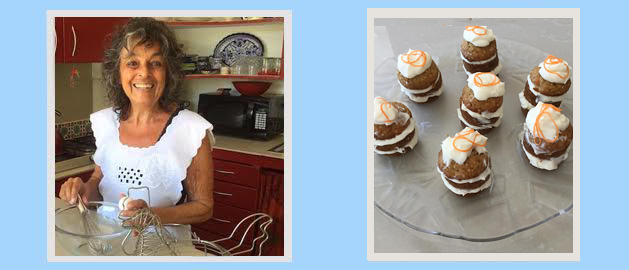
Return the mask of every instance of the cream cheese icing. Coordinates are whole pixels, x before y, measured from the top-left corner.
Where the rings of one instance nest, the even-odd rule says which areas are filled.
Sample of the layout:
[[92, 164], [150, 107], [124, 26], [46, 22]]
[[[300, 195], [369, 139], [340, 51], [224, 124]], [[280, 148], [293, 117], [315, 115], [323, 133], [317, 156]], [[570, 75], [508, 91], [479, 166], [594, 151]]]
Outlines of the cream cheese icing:
[[524, 95], [524, 91], [523, 91], [519, 93], [519, 97], [521, 108], [528, 110], [529, 110], [535, 107], [535, 106], [530, 103], [525, 97]]
[[467, 122], [463, 117], [460, 109], [457, 109], [457, 113], [460, 120], [467, 126], [476, 130], [482, 130], [497, 127], [501, 124], [501, 119], [503, 118], [499, 118], [496, 122], [492, 124], [488, 124], [481, 126], [479, 126], [473, 125]]
[[402, 140], [409, 134], [415, 130], [415, 120], [412, 118], [410, 118], [410, 121], [407, 127], [399, 134], [394, 137], [389, 139], [381, 140], [376, 139], [374, 144], [377, 146], [381, 146], [394, 144], [397, 143]]
[[547, 81], [555, 83], [565, 84], [569, 80], [572, 73], [572, 68], [570, 67], [568, 62], [556, 57], [549, 55], [543, 62], [539, 64], [540, 69], [539, 72], [542, 77]]
[[[417, 76], [421, 74], [430, 67], [433, 61], [431, 56], [427, 53], [420, 50], [412, 50], [410, 48], [407, 54], [400, 54], [397, 59], [398, 59], [397, 67], [399, 72], [406, 78], [412, 78]], [[425, 57], [421, 56], [421, 53], [412, 53], [414, 52], [422, 52]], [[406, 63], [414, 61], [416, 62], [410, 63]]]
[[420, 103], [422, 103], [428, 101], [428, 99], [432, 97], [441, 95], [443, 91], [443, 83], [442, 85], [438, 90], [431, 94], [426, 96], [415, 96], [405, 90], [405, 89], [406, 88], [402, 89], [409, 98], [415, 102]]
[[460, 55], [462, 59], [463, 60], [467, 63], [469, 64], [476, 65], [486, 64], [486, 63], [490, 62], [495, 59], [498, 55], [497, 53], [493, 55], [493, 56], [486, 60], [478, 61], [470, 61], [465, 58], [461, 52], [460, 51]]
[[[412, 150], [417, 143], [418, 141], [418, 132], [415, 132], [413, 137], [405, 146], [401, 148], [397, 148], [393, 150], [389, 151], [382, 151], [375, 149], [374, 150], [375, 152], [379, 154], [386, 155], [398, 153], [404, 154], [407, 150], [406, 148], [411, 148]], [[414, 128], [414, 123], [413, 126]]]
[[505, 91], [505, 85], [495, 74], [487, 72], [478, 72], [468, 76], [467, 82], [468, 80], [468, 86], [474, 93], [474, 97], [478, 100], [483, 101], [493, 97], [500, 97], [504, 95]]
[[[534, 108], [530, 109], [526, 117], [526, 128], [529, 130], [534, 131], [535, 124], [538, 122], [539, 131], [543, 136], [549, 140], [552, 140], [558, 136], [558, 133], [566, 129], [570, 125], [569, 119], [558, 111], [554, 110], [554, 105], [550, 108], [544, 109], [543, 108], [546, 103], [539, 102]], [[543, 113], [541, 117], [539, 117], [539, 121], [537, 121], [538, 116], [542, 111], [543, 109]], [[538, 136], [538, 134], [534, 134], [534, 136]]]
[[473, 44], [477, 47], [485, 47], [489, 45], [491, 41], [495, 40], [496, 36], [494, 35], [492, 30], [487, 28], [486, 26], [467, 26], [463, 34], [464, 40], [465, 40]]
[[374, 124], [382, 124], [389, 125], [394, 124], [398, 114], [398, 109], [390, 103], [383, 98], [378, 96], [374, 98]]
[[[452, 160], [458, 164], [463, 164], [467, 158], [471, 155], [472, 151], [463, 152], [456, 149], [467, 149], [471, 148], [479, 153], [483, 153], [487, 152], [484, 146], [481, 146], [486, 144], [487, 138], [476, 131], [472, 132], [470, 128], [466, 127], [464, 130], [459, 133], [454, 137], [449, 137], [444, 140], [441, 145], [443, 162], [447, 167]], [[464, 138], [457, 139], [457, 135]]]
[[560, 163], [567, 159], [569, 152], [570, 151], [572, 147], [572, 142], [569, 146], [565, 153], [557, 157], [553, 157], [549, 159], [541, 159], [536, 157], [527, 151], [524, 147], [522, 141], [522, 144], [524, 151], [526, 155], [529, 160], [530, 164], [538, 168], [548, 170], [553, 170], [557, 169]]
[[493, 179], [492, 177], [484, 183], [481, 187], [474, 189], [460, 189], [453, 186], [445, 179], [442, 174], [442, 179], [446, 187], [453, 192], [460, 195], [464, 196], [468, 194], [472, 194], [477, 193], [491, 186]]

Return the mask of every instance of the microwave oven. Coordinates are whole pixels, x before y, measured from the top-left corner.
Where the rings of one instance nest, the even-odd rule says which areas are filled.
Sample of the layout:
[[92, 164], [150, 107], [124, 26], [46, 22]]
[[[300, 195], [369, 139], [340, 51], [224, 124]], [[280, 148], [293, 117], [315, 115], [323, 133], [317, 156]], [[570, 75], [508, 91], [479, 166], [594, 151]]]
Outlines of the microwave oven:
[[259, 96], [241, 96], [219, 95], [205, 93], [199, 94], [198, 113], [212, 124], [214, 133], [256, 139], [268, 140], [283, 132], [284, 124], [284, 95], [269, 96], [265, 97]]

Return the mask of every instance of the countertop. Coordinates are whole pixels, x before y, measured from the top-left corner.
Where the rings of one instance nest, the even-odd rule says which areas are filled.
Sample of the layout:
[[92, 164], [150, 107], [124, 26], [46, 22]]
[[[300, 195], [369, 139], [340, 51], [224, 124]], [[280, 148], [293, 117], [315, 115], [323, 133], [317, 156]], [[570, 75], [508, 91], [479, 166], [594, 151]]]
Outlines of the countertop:
[[[573, 65], [572, 19], [409, 19], [376, 19], [374, 30], [374, 68], [385, 60], [409, 49], [418, 49], [416, 44], [422, 44], [454, 37], [462, 37], [464, 25], [486, 25], [493, 30], [498, 42], [503, 38], [527, 44], [566, 60]], [[474, 243], [417, 232], [398, 222], [374, 207], [374, 253], [424, 253], [491, 252], [529, 252], [536, 253], [573, 252], [573, 209], [565, 214], [539, 226], [506, 239], [485, 243]]]
[[[218, 149], [237, 152], [247, 154], [272, 158], [283, 159], [285, 154], [269, 151], [269, 150], [279, 145], [284, 143], [284, 135], [279, 135], [272, 139], [267, 141], [256, 140], [220, 135], [215, 135], [215, 142], [214, 149]], [[76, 159], [70, 160], [64, 170], [55, 173], [55, 180], [64, 180], [68, 177], [92, 170], [93, 170], [95, 165], [87, 157], [82, 159]]]
[[266, 141], [254, 140], [241, 138], [222, 135], [215, 135], [216, 142], [214, 146], [215, 149], [219, 149], [254, 155], [263, 156], [272, 158], [283, 159], [284, 157], [284, 153], [280, 153], [269, 151], [271, 149], [279, 145], [284, 143], [284, 136], [280, 135], [270, 140]]

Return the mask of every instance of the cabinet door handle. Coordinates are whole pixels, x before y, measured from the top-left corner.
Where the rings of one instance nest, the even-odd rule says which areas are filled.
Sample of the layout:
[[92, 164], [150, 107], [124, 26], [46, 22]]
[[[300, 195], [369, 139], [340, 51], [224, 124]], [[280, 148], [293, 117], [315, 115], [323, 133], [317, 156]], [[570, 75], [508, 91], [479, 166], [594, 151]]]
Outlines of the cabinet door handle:
[[217, 218], [210, 218], [213, 220], [223, 223], [231, 223], [231, 221]]
[[75, 26], [71, 26], [71, 28], [73, 35], [73, 44], [72, 57], [76, 56], [75, 55], [76, 46], [77, 42], [77, 38], [76, 33], [74, 27]]
[[[53, 30], [54, 40], [54, 52], [56, 53], [57, 46], [58, 40], [57, 38], [56, 27], [54, 32]], [[53, 17], [53, 23], [55, 23], [55, 19]]]
[[235, 174], [235, 172], [230, 171], [216, 170], [214, 171], [225, 174]]
[[229, 193], [220, 192], [216, 191], [214, 191], [214, 194], [226, 196], [233, 196], [233, 194]]

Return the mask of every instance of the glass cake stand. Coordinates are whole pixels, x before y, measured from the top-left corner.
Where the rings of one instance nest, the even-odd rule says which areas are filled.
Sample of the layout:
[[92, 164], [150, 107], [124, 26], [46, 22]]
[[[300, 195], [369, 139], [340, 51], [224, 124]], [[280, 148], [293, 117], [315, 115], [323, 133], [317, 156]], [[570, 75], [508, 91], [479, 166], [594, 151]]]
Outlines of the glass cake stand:
[[[518, 95], [524, 88], [527, 76], [533, 68], [546, 58], [547, 53], [529, 45], [506, 39], [498, 39], [498, 52], [503, 68], [498, 77], [505, 83], [504, 114], [501, 125], [486, 135], [488, 139], [487, 149], [492, 161], [492, 173], [494, 182], [491, 188], [474, 197], [466, 198], [458, 196], [446, 188], [437, 170], [437, 158], [443, 139], [463, 130], [456, 112], [463, 87], [467, 84], [459, 53], [461, 38], [454, 38], [428, 44], [419, 44], [411, 49], [421, 49], [431, 54], [443, 74], [444, 92], [439, 98], [427, 104], [416, 104], [400, 91], [396, 76], [396, 58], [389, 58], [375, 63], [374, 96], [380, 96], [390, 101], [401, 101], [410, 109], [416, 121], [419, 140], [414, 149], [399, 157], [386, 157], [374, 153], [374, 208], [414, 231], [472, 242], [492, 242], [508, 238], [534, 228], [570, 211], [573, 206], [573, 150], [557, 170], [551, 171], [540, 170], [530, 165], [522, 149], [520, 136], [525, 118], [520, 109]], [[571, 88], [560, 108], [572, 123], [573, 93]], [[566, 240], [572, 242], [572, 238]]]

